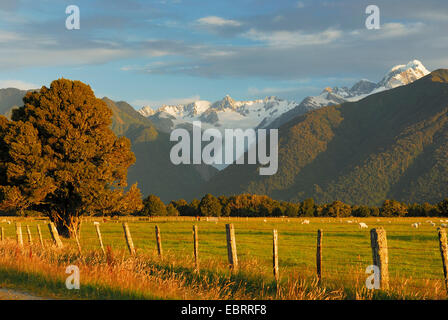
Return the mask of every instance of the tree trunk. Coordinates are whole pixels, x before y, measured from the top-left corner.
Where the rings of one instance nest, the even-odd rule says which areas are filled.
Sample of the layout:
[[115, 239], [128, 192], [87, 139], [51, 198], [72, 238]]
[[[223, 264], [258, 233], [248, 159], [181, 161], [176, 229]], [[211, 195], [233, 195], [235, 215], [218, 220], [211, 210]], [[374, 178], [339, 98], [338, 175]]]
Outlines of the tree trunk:
[[77, 216], [73, 216], [64, 218], [56, 217], [52, 216], [54, 217], [50, 217], [50, 220], [55, 223], [58, 232], [60, 236], [67, 238], [70, 238], [75, 239], [79, 232], [79, 230], [81, 219]]

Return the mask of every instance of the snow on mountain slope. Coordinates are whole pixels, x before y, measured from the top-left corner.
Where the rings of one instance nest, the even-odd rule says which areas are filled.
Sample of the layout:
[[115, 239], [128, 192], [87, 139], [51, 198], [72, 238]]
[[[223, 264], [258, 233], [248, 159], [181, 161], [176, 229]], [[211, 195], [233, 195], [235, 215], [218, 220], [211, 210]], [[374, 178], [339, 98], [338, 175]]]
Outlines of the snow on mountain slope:
[[350, 89], [336, 87], [332, 89], [328, 88], [319, 96], [315, 97], [310, 97], [308, 104], [312, 107], [316, 105], [323, 105], [338, 104], [347, 101], [357, 101], [369, 95], [400, 86], [409, 84], [430, 73], [419, 60], [414, 60], [405, 65], [398, 65], [390, 69], [380, 82], [376, 84], [368, 80], [362, 80], [357, 83]]
[[293, 101], [286, 101], [274, 96], [251, 101], [236, 101], [227, 95], [221, 100], [212, 103], [208, 101], [197, 101], [184, 105], [165, 105], [156, 110], [146, 106], [139, 110], [141, 114], [151, 119], [160, 130], [168, 132], [178, 126], [189, 127], [193, 121], [202, 121], [203, 129], [210, 128], [216, 128], [222, 131], [227, 128], [277, 128], [291, 118], [322, 107], [360, 100], [369, 95], [410, 83], [430, 73], [419, 60], [414, 60], [404, 65], [398, 65], [390, 69], [388, 73], [377, 83], [364, 79], [354, 84], [351, 88], [343, 87], [326, 88], [320, 95], [307, 97], [299, 104]]
[[404, 65], [398, 65], [390, 69], [388, 73], [377, 83], [364, 79], [357, 82], [351, 88], [345, 87], [325, 88], [320, 95], [307, 97], [299, 104], [293, 101], [289, 101], [274, 97], [249, 101], [236, 101], [228, 95], [221, 100], [212, 103], [208, 101], [195, 101], [191, 103], [182, 105], [165, 105], [156, 110], [146, 106], [139, 110], [142, 115], [149, 117], [159, 130], [168, 132], [180, 126], [191, 130], [193, 121], [200, 121], [202, 130], [214, 127], [224, 133], [224, 129], [277, 128], [290, 120], [305, 113], [322, 107], [360, 100], [369, 95], [408, 84], [430, 73], [419, 60], [414, 60]]
[[399, 65], [392, 68], [386, 75], [378, 84], [378, 87], [384, 87], [387, 89], [391, 89], [400, 86], [409, 84], [430, 73], [423, 65], [419, 60], [414, 60], [405, 65]]
[[155, 111], [151, 112], [150, 107], [144, 107], [138, 111], [143, 115], [151, 118], [154, 123], [159, 126], [163, 123], [161, 130], [168, 132], [176, 127], [188, 125], [195, 121], [202, 121], [202, 129], [215, 128], [223, 132], [224, 129], [240, 128], [242, 129], [255, 128], [262, 122], [268, 124], [282, 114], [296, 107], [297, 103], [284, 100], [274, 97], [268, 97], [261, 99], [250, 101], [236, 101], [227, 95], [223, 99], [213, 103], [206, 101], [196, 101], [186, 105], [164, 106]]
[[143, 107], [139, 110], [138, 111], [139, 113], [145, 117], [149, 117], [155, 114], [157, 112], [154, 109], [149, 106], [145, 106]]
[[414, 60], [404, 65], [398, 65], [390, 69], [388, 73], [384, 76], [380, 82], [375, 83], [365, 79], [358, 82], [350, 88], [344, 87], [326, 88], [320, 95], [307, 97], [296, 107], [288, 111], [267, 125], [259, 126], [266, 128], [277, 128], [288, 121], [309, 111], [326, 106], [335, 105], [347, 102], [353, 102], [358, 101], [372, 94], [409, 84], [430, 73], [419, 60]]

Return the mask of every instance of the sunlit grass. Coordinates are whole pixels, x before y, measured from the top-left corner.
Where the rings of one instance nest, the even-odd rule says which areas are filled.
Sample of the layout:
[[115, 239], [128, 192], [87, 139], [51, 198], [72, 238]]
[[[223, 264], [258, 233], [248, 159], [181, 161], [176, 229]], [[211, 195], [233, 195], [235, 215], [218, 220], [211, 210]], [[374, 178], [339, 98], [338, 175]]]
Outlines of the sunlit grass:
[[[105, 295], [104, 299], [118, 294], [110, 288], [120, 291], [127, 287], [128, 293], [120, 293], [125, 298], [146, 298], [181, 299], [199, 297], [205, 299], [361, 299], [379, 298], [408, 299], [445, 299], [446, 295], [443, 280], [443, 273], [436, 228], [424, 221], [431, 220], [440, 226], [439, 218], [354, 218], [346, 219], [310, 218], [310, 225], [300, 224], [303, 219], [273, 218], [264, 223], [264, 218], [247, 218], [222, 219], [218, 222], [196, 221], [192, 218], [157, 218], [144, 221], [132, 218], [115, 221], [111, 219], [86, 219], [82, 224], [80, 240], [83, 251], [87, 256], [98, 256], [99, 261], [103, 260], [92, 220], [100, 221], [104, 245], [112, 248], [122, 267], [136, 259], [129, 256], [123, 234], [122, 221], [127, 219], [139, 259], [144, 259], [144, 268], [130, 271], [129, 277], [144, 273], [146, 269], [157, 270], [157, 279], [166, 278], [166, 271], [175, 280], [177, 289], [169, 296], [167, 289], [159, 294], [156, 286], [136, 290], [126, 280], [121, 286], [113, 285], [113, 277], [103, 285], [113, 292]], [[366, 267], [372, 263], [369, 230], [381, 226], [387, 230], [391, 280], [391, 290], [387, 293], [380, 291], [373, 292], [365, 289]], [[235, 227], [238, 255], [241, 267], [236, 284], [228, 269], [225, 224], [231, 222]], [[36, 225], [40, 224], [47, 247], [51, 246], [50, 235], [45, 220], [21, 218], [25, 245], [27, 244], [26, 225], [31, 227], [35, 247], [39, 250]], [[272, 229], [277, 229], [279, 233], [279, 259], [281, 279], [280, 289], [272, 291], [275, 285], [272, 274]], [[194, 223], [199, 227], [200, 275], [218, 282], [220, 287], [214, 289], [194, 272], [192, 230]], [[323, 252], [323, 281], [321, 287], [317, 286], [315, 271], [316, 236], [318, 229], [324, 229]], [[91, 271], [93, 260], [75, 258], [77, 254], [74, 241], [63, 239], [66, 249], [71, 252], [70, 257]], [[164, 256], [161, 260], [157, 255], [154, 228], [156, 224], [161, 228]], [[0, 223], [5, 230], [9, 245], [13, 246], [15, 235], [14, 219], [6, 218], [13, 223]], [[370, 225], [368, 229], [360, 229], [356, 223], [348, 224], [347, 220], [362, 221]], [[102, 276], [98, 273], [91, 273], [92, 289]], [[417, 221], [423, 222], [419, 229], [412, 228], [411, 224]], [[56, 272], [65, 280], [65, 269]], [[60, 262], [66, 266], [68, 261], [66, 256]], [[90, 295], [79, 298], [102, 298]], [[216, 291], [224, 286], [228, 291]], [[3, 257], [1, 267], [5, 268]], [[67, 291], [63, 285], [62, 293]], [[119, 274], [121, 269], [115, 269]], [[47, 259], [45, 254], [42, 259]]]

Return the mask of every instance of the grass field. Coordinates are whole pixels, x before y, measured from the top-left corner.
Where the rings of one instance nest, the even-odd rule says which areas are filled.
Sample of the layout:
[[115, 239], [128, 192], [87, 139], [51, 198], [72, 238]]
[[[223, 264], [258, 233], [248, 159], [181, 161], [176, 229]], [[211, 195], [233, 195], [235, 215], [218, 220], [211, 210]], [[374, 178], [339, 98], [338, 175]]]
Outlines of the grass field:
[[[127, 220], [138, 255], [142, 255], [161, 270], [177, 270], [184, 275], [193, 271], [193, 253], [192, 226], [196, 224], [199, 229], [199, 257], [202, 272], [211, 272], [232, 282], [228, 271], [225, 224], [234, 223], [238, 255], [241, 266], [241, 272], [239, 276], [245, 279], [255, 279], [252, 286], [272, 286], [273, 281], [272, 268], [272, 230], [277, 228], [279, 235], [279, 260], [281, 283], [285, 283], [286, 287], [298, 279], [314, 284], [316, 264], [316, 236], [318, 228], [323, 230], [323, 285], [328, 292], [343, 292], [340, 298], [390, 298], [445, 299], [446, 295], [443, 280], [443, 272], [438, 241], [437, 228], [441, 223], [440, 218], [309, 218], [310, 224], [300, 224], [305, 219], [272, 218], [268, 219], [260, 218], [221, 218], [218, 222], [196, 221], [192, 218], [153, 218], [148, 221], [130, 218], [117, 221], [109, 219], [105, 222], [99, 218], [104, 245], [112, 248], [116, 256], [120, 256], [122, 260], [129, 256], [124, 238], [122, 222]], [[372, 264], [372, 255], [370, 245], [370, 228], [383, 227], [387, 230], [389, 253], [389, 270], [391, 278], [391, 293], [386, 296], [373, 294], [365, 291], [366, 267]], [[34, 242], [38, 242], [36, 225], [40, 224], [43, 232], [43, 236], [48, 247], [51, 243], [46, 220], [29, 218], [15, 219], [6, 217], [12, 224], [0, 223], [10, 244], [15, 237], [15, 222], [21, 222], [25, 246], [27, 242], [26, 225], [30, 226]], [[94, 219], [88, 219], [82, 223], [80, 242], [84, 252], [99, 252], [98, 240], [93, 223]], [[157, 223], [161, 230], [164, 255], [163, 261], [157, 257], [154, 227]], [[262, 294], [256, 294], [250, 298], [278, 298], [267, 291]], [[76, 249], [75, 241], [63, 239], [65, 247]], [[360, 229], [356, 221], [367, 223], [369, 229]], [[307, 298], [292, 293], [281, 298]], [[413, 222], [422, 222], [418, 230], [410, 226]], [[438, 226], [431, 226], [426, 220], [434, 221]], [[226, 298], [219, 295], [204, 298]], [[248, 298], [245, 294], [241, 294], [241, 298]], [[228, 298], [239, 298], [233, 295]]]

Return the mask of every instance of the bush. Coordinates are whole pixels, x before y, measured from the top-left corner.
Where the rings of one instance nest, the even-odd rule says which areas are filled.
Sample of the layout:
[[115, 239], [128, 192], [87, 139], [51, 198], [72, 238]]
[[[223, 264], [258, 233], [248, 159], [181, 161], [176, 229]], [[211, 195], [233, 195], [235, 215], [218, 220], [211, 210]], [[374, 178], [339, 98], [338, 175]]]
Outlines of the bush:
[[222, 207], [220, 202], [217, 198], [210, 194], [206, 194], [202, 199], [199, 205], [199, 211], [202, 217], [203, 216], [220, 216], [221, 214], [221, 209]]
[[141, 215], [146, 216], [166, 216], [167, 214], [167, 210], [165, 205], [158, 196], [153, 195], [149, 195], [148, 197], [143, 200], [143, 206], [144, 206], [141, 212]]

